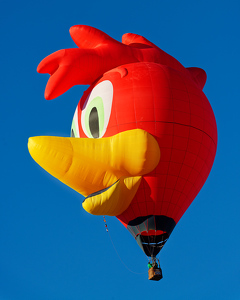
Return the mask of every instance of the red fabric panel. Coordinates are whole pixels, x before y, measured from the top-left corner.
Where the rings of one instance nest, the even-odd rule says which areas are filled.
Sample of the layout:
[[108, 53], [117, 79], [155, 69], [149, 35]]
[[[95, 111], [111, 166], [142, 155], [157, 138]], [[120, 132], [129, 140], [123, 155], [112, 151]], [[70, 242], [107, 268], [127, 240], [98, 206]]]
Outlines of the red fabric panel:
[[[141, 128], [152, 134], [158, 141], [161, 152], [161, 157], [159, 165], [151, 174], [144, 176], [139, 189], [129, 208], [119, 218], [125, 225], [133, 218], [152, 214], [165, 215], [174, 219], [176, 224], [199, 192], [209, 173], [215, 156], [217, 140], [216, 123], [210, 104], [201, 90], [188, 78], [165, 66], [159, 66], [155, 64], [135, 64], [125, 66], [128, 71], [127, 77], [121, 79], [121, 87], [125, 94], [116, 94], [115, 110], [119, 109], [118, 118], [118, 127], [120, 131], [135, 128]], [[139, 79], [130, 75], [137, 71]], [[118, 82], [116, 82], [116, 91], [118, 91]], [[133, 112], [130, 117], [130, 108]], [[121, 104], [125, 109], [121, 108]]]

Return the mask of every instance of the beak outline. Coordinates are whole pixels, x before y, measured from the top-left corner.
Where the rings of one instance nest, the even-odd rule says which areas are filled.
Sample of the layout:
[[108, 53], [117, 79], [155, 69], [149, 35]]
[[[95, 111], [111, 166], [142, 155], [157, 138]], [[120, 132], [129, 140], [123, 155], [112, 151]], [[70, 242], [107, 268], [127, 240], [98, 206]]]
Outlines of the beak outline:
[[141, 176], [149, 173], [158, 165], [160, 158], [160, 149], [156, 140], [152, 135], [145, 131], [140, 129], [135, 129], [119, 133], [111, 137], [98, 139], [80, 138], [72, 138], [41, 136], [33, 137], [29, 138], [28, 147], [30, 153], [33, 159], [43, 168], [52, 175], [81, 194], [86, 198], [83, 204], [83, 208], [91, 214], [100, 215], [110, 215], [115, 216], [120, 214], [127, 209], [136, 193], [141, 181]]

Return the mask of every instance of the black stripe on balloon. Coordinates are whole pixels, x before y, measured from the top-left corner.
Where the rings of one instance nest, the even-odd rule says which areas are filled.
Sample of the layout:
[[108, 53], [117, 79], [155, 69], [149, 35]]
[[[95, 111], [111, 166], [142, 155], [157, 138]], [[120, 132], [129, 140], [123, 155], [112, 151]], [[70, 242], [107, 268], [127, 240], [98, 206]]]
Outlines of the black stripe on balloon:
[[[156, 215], [158, 216], [151, 215], [147, 215], [149, 216], [144, 216], [136, 218], [128, 223], [127, 229], [129, 230], [136, 240], [138, 244], [147, 256], [151, 257], [155, 257], [161, 250], [168, 239], [176, 224], [176, 223], [172, 218], [162, 215]], [[141, 233], [150, 231], [151, 230], [159, 230], [164, 232], [158, 235], [142, 235]]]

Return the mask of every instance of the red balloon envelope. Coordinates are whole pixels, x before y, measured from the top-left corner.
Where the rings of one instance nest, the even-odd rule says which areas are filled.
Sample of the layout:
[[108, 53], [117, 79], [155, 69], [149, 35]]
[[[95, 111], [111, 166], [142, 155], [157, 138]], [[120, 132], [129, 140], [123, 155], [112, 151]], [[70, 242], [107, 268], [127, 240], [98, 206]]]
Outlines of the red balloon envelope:
[[[89, 88], [84, 94], [79, 103], [75, 113], [72, 129], [72, 136], [76, 139], [68, 139], [69, 148], [61, 141], [55, 143], [49, 138], [43, 149], [55, 148], [56, 153], [61, 153], [61, 161], [69, 161], [63, 175], [58, 163], [49, 167], [43, 164], [48, 160], [52, 164], [52, 158], [40, 158], [39, 149], [41, 142], [31, 140], [29, 150], [35, 160], [53, 175], [85, 196], [83, 207], [92, 214], [115, 215], [132, 234], [147, 256], [155, 257], [162, 248], [175, 226], [203, 186], [210, 172], [215, 156], [217, 144], [217, 129], [214, 114], [208, 100], [202, 90], [206, 81], [206, 74], [201, 68], [185, 68], [175, 59], [144, 38], [134, 34], [125, 34], [121, 44], [104, 33], [92, 27], [79, 25], [71, 28], [70, 33], [79, 48], [61, 50], [45, 58], [38, 67], [38, 72], [51, 74], [44, 96], [50, 100], [60, 95], [76, 84], [90, 84]], [[77, 139], [85, 142], [86, 138], [94, 138], [96, 145], [82, 146], [79, 156], [83, 155], [84, 159], [80, 164], [75, 157], [78, 150], [74, 151], [74, 159], [67, 158]], [[86, 154], [80, 154], [89, 152], [93, 156], [88, 159]], [[98, 208], [100, 202], [105, 204], [103, 208]], [[91, 158], [94, 163], [90, 172]], [[100, 146], [100, 139], [106, 144]], [[49, 149], [41, 152], [49, 153]], [[57, 152], [59, 146], [61, 151]]]

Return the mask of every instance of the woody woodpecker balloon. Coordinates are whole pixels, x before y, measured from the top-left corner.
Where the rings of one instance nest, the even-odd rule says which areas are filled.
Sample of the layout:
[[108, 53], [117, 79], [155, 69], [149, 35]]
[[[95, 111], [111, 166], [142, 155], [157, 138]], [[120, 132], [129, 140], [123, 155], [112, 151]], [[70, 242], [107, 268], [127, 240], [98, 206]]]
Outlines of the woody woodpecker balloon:
[[30, 154], [36, 162], [52, 175], [85, 197], [82, 205], [85, 210], [94, 215], [104, 215], [115, 216], [131, 233], [147, 256], [155, 258], [178, 222], [203, 186], [211, 170], [215, 156], [217, 144], [217, 127], [213, 111], [208, 100], [202, 90], [206, 81], [206, 72], [198, 67], [186, 68], [179, 62], [142, 36], [129, 33], [123, 35], [122, 42], [118, 42], [103, 32], [90, 26], [78, 25], [70, 28], [71, 36], [78, 48], [60, 50], [43, 59], [37, 69], [39, 73], [49, 73], [50, 77], [45, 90], [45, 98], [49, 100], [59, 96], [75, 85], [90, 85], [78, 103], [73, 119], [70, 137], [39, 136], [30, 138], [28, 145]]

